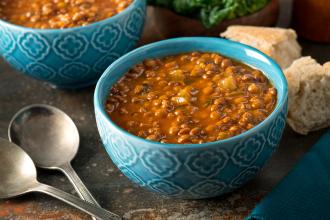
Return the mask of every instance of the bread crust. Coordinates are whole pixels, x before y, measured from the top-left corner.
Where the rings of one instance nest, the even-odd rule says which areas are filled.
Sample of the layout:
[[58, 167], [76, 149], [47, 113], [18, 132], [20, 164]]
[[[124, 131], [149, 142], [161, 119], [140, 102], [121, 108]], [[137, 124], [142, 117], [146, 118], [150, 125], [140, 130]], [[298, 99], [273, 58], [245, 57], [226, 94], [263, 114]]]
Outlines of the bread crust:
[[288, 67], [293, 61], [301, 56], [301, 47], [296, 40], [297, 36], [295, 31], [291, 29], [275, 28], [266, 27], [244, 26], [235, 25], [227, 28], [225, 32], [220, 35], [223, 37], [249, 45], [256, 48], [260, 50], [272, 58], [283, 68]]

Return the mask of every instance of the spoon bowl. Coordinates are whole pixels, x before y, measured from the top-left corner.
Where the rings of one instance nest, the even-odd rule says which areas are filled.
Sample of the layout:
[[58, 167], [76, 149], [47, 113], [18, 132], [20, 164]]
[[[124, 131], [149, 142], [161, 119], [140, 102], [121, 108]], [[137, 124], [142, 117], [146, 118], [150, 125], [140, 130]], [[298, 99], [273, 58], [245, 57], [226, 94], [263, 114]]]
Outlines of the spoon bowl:
[[56, 168], [65, 164], [72, 160], [75, 156], [79, 147], [79, 133], [77, 128], [71, 118], [62, 111], [54, 107], [47, 105], [43, 105], [31, 105], [24, 108], [15, 114], [9, 126], [8, 132], [9, 140], [22, 147], [31, 157], [37, 166], [43, 168]]
[[18, 196], [28, 192], [31, 188], [35, 187], [37, 183], [36, 178], [37, 174], [36, 169], [33, 162], [29, 156], [23, 151], [14, 144], [11, 143], [6, 140], [0, 138], [0, 154], [1, 162], [0, 171], [1, 175], [0, 188], [0, 198], [3, 199]]

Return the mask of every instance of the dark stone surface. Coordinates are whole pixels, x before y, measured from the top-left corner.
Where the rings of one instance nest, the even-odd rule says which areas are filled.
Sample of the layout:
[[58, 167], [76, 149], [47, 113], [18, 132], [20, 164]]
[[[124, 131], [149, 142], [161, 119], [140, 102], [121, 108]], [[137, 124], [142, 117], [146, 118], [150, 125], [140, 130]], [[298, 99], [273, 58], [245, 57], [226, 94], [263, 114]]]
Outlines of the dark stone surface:
[[[315, 132], [307, 136], [296, 135], [290, 128], [286, 128], [280, 147], [263, 171], [253, 180], [241, 189], [223, 197], [213, 199], [193, 201], [175, 200], [159, 196], [131, 184], [129, 180], [121, 174], [108, 157], [102, 146], [96, 127], [93, 109], [93, 87], [75, 91], [68, 91], [52, 89], [44, 83], [26, 77], [11, 68], [4, 61], [0, 59], [0, 136], [7, 139], [7, 126], [14, 113], [26, 105], [37, 103], [43, 103], [53, 105], [61, 109], [71, 116], [79, 128], [81, 139], [80, 151], [73, 162], [73, 166], [92, 193], [102, 206], [129, 219], [241, 219], [248, 214], [258, 201], [282, 179], [294, 165], [317, 140], [324, 131]], [[0, 219], [90, 219], [89, 217], [49, 197], [37, 194], [26, 195], [26, 196], [8, 201], [0, 201]], [[73, 193], [73, 188], [62, 174], [52, 171], [38, 170], [39, 180]], [[330, 45], [318, 44], [301, 40], [305, 55], [310, 55], [322, 62], [330, 59]]]

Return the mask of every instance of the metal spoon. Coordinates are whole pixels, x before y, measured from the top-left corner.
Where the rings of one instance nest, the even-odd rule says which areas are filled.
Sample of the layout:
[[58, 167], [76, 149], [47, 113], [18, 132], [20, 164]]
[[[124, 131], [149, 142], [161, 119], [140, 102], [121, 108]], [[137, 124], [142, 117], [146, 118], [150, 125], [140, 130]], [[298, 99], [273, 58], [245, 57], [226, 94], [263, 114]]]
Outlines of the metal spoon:
[[[82, 199], [99, 206], [97, 202], [93, 197], [71, 166], [71, 162], [78, 150], [79, 146], [79, 135], [78, 130], [71, 118], [60, 110], [54, 107], [46, 105], [39, 104], [37, 105], [31, 105], [24, 108], [14, 115], [10, 123], [8, 131], [9, 140], [22, 147], [31, 157], [38, 167], [46, 169], [60, 170], [65, 174], [73, 185], [78, 194]], [[116, 219], [121, 219], [118, 215]]]
[[101, 219], [112, 219], [117, 217], [111, 213], [93, 204], [84, 201], [72, 195], [53, 187], [38, 182], [37, 179], [36, 167], [30, 157], [21, 148], [5, 139], [0, 138], [0, 176], [1, 174], [0, 183], [0, 199], [5, 199], [14, 197], [31, 192], [39, 192], [47, 194], [65, 202], [89, 214]]

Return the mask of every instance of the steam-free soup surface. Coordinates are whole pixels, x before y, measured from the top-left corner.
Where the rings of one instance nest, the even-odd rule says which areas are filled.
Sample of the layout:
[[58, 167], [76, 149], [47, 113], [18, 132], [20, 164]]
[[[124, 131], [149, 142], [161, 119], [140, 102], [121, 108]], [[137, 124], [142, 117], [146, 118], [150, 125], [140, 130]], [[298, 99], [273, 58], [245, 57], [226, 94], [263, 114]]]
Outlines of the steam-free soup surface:
[[111, 90], [105, 108], [110, 118], [118, 125], [130, 133], [149, 140], [165, 143], [202, 143], [225, 139], [242, 133], [252, 128], [264, 120], [269, 116], [276, 106], [277, 91], [261, 71], [254, 69], [243, 64], [214, 53], [194, 52], [157, 59], [150, 59], [133, 67]]

